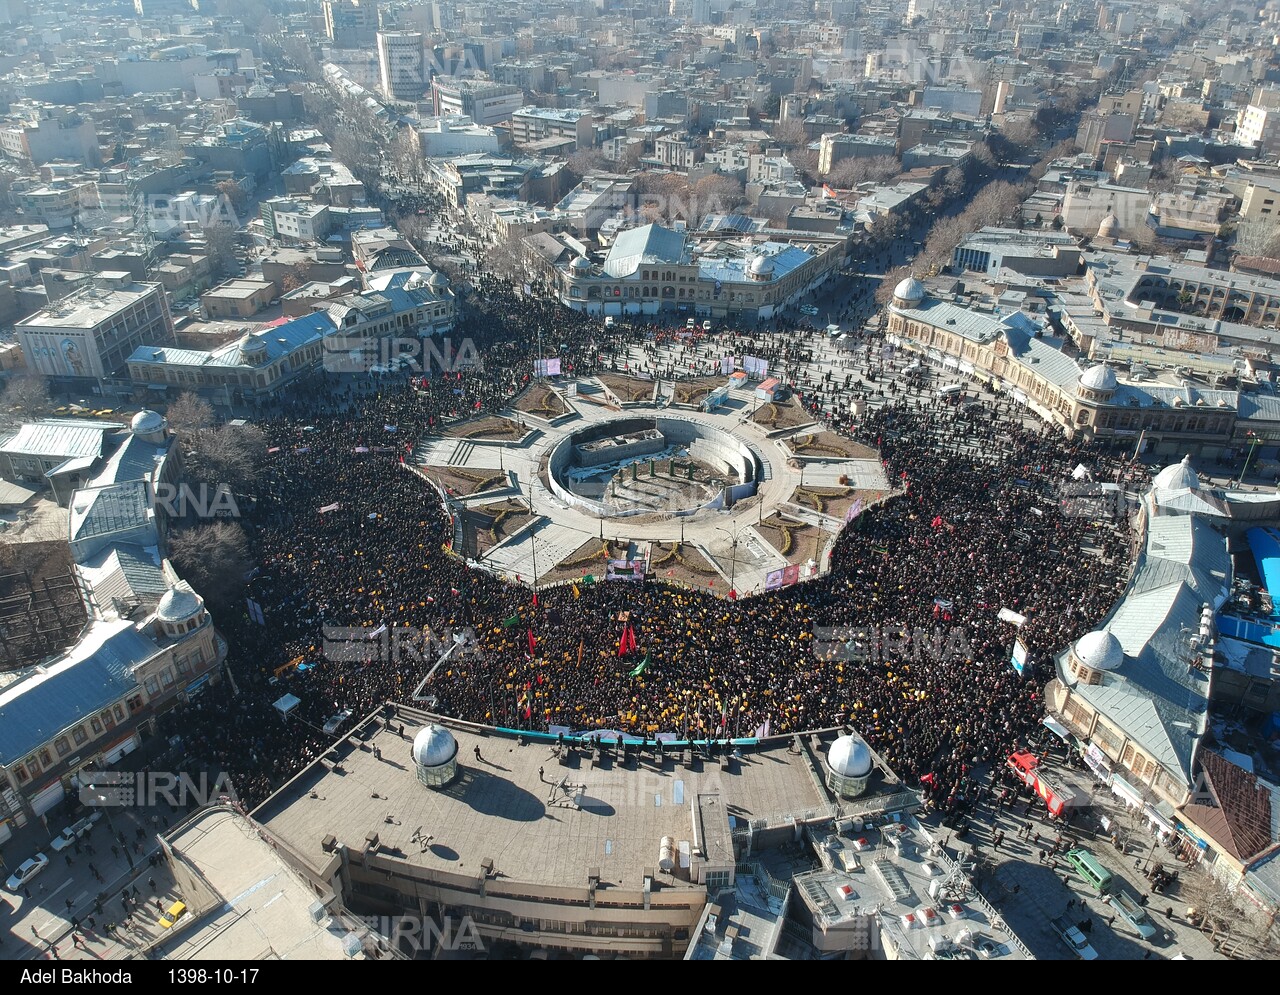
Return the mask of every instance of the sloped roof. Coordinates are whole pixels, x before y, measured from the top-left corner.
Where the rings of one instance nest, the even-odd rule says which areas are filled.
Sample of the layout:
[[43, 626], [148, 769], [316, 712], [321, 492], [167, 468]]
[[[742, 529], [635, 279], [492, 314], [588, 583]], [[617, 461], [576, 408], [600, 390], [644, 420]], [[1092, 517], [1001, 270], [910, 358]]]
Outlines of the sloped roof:
[[1246, 863], [1273, 843], [1271, 800], [1271, 790], [1259, 784], [1255, 774], [1244, 770], [1217, 753], [1205, 751], [1200, 758], [1205, 787], [1214, 804], [1189, 804], [1183, 809], [1187, 816], [1230, 854]]
[[24, 424], [12, 435], [0, 442], [0, 451], [10, 453], [68, 458], [77, 457], [97, 457], [102, 455], [106, 433], [124, 429], [124, 425], [120, 423], [47, 419]]
[[132, 669], [156, 653], [159, 648], [135, 629], [129, 621], [93, 622], [81, 639], [59, 660], [47, 666], [37, 668], [0, 691], [0, 764], [8, 765], [30, 753], [65, 729], [98, 713], [103, 708], [137, 688]]
[[1196, 744], [1206, 729], [1209, 674], [1190, 667], [1185, 633], [1198, 631], [1203, 604], [1219, 607], [1230, 586], [1231, 566], [1224, 538], [1204, 522], [1192, 516], [1153, 517], [1149, 522], [1146, 547], [1140, 556], [1126, 592], [1103, 627], [1116, 636], [1125, 652], [1125, 662], [1097, 685], [1075, 684], [1072, 690], [1121, 729], [1188, 789], [1192, 782], [1191, 764]]
[[610, 277], [623, 278], [634, 274], [640, 265], [646, 263], [687, 263], [689, 259], [685, 236], [681, 233], [664, 228], [655, 223], [621, 233], [612, 246], [603, 266], [604, 272]]

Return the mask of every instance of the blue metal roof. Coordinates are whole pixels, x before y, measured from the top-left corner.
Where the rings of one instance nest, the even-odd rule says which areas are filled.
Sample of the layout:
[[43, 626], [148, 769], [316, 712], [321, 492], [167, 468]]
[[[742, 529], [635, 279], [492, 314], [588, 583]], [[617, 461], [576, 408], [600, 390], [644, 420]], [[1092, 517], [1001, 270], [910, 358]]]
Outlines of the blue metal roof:
[[[128, 622], [98, 623], [87, 632], [84, 639], [69, 651], [69, 656], [45, 668], [40, 668], [6, 688], [0, 698], [0, 764], [9, 765], [47, 743], [64, 730], [91, 717], [137, 688], [131, 669], [159, 651]], [[76, 657], [90, 647], [94, 647], [84, 657]], [[106, 637], [95, 640], [95, 630]]]

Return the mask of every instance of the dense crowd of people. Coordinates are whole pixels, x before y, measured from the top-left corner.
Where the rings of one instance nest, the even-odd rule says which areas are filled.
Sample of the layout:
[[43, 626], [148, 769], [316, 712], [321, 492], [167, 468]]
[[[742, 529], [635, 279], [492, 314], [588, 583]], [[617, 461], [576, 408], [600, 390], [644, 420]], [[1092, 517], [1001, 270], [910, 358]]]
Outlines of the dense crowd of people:
[[[1128, 548], [1124, 526], [1061, 515], [1054, 493], [1080, 462], [1112, 480], [1120, 468], [1106, 457], [991, 407], [960, 406], [917, 385], [907, 390], [881, 364], [878, 342], [864, 352], [882, 401], [850, 433], [880, 450], [896, 495], [866, 509], [834, 545], [827, 571], [810, 582], [733, 602], [700, 590], [657, 583], [585, 583], [533, 592], [468, 566], [450, 551], [453, 527], [433, 490], [404, 465], [416, 440], [448, 419], [504, 408], [530, 377], [535, 329], [576, 375], [613, 367], [611, 358], [643, 330], [612, 331], [495, 289], [457, 331], [475, 340], [483, 365], [376, 384], [322, 380], [263, 414], [271, 448], [247, 525], [257, 566], [245, 593], [263, 613], [220, 614], [236, 685], [223, 681], [173, 720], [193, 758], [231, 773], [239, 795], [255, 803], [329, 746], [324, 720], [342, 708], [364, 716], [385, 701], [408, 701], [434, 661], [417, 634], [474, 632], [475, 642], [440, 666], [423, 690], [442, 713], [508, 727], [601, 729], [696, 738], [776, 734], [849, 722], [901, 776], [945, 800], [961, 788], [971, 767], [989, 762], [1019, 743], [1043, 715], [1042, 692], [1054, 652], [1098, 623], [1116, 598]], [[341, 660], [326, 657], [326, 627], [359, 628], [370, 643], [352, 659], [348, 634]], [[750, 344], [780, 362], [804, 363], [803, 335]], [[288, 690], [302, 701], [288, 722], [274, 712], [272, 703]], [[1031, 653], [1024, 674], [1010, 665], [1015, 635]], [[622, 613], [629, 613], [636, 649], [621, 657]], [[1020, 631], [998, 617], [1002, 607], [1027, 617]]]

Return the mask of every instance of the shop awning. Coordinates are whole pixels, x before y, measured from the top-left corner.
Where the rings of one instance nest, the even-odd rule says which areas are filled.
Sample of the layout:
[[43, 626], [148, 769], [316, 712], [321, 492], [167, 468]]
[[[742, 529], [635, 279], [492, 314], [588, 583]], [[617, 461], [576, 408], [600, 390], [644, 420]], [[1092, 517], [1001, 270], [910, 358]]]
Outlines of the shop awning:
[[1061, 723], [1051, 717], [1046, 717], [1041, 721], [1044, 726], [1065, 742], [1071, 742], [1071, 735], [1068, 729]]
[[1154, 806], [1147, 804], [1143, 809], [1145, 817], [1158, 827], [1165, 832], [1172, 833], [1177, 831], [1171, 820], [1162, 815]]
[[1145, 804], [1139, 791], [1122, 777], [1112, 772], [1111, 788], [1114, 794], [1126, 801], [1130, 805], [1141, 808]]

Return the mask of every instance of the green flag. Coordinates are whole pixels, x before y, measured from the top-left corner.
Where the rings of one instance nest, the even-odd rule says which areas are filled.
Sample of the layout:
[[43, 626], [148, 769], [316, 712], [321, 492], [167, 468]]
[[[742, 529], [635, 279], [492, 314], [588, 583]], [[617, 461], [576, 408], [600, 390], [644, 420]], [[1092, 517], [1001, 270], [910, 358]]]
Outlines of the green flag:
[[594, 575], [586, 575], [583, 579], [583, 583], [586, 585], [594, 585], [596, 581]]
[[505, 619], [502, 624], [504, 628], [509, 629], [519, 625], [521, 620], [518, 614]]
[[650, 652], [646, 652], [646, 655], [639, 665], [632, 670], [629, 675], [634, 678], [640, 676], [646, 669], [650, 662]]

